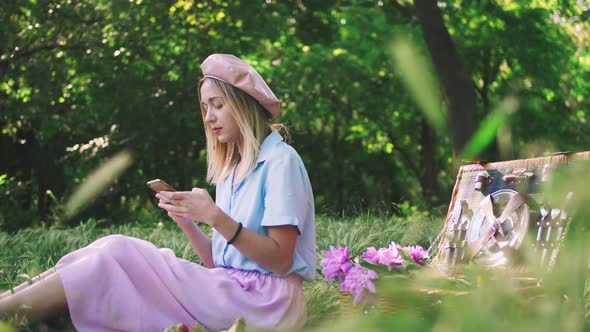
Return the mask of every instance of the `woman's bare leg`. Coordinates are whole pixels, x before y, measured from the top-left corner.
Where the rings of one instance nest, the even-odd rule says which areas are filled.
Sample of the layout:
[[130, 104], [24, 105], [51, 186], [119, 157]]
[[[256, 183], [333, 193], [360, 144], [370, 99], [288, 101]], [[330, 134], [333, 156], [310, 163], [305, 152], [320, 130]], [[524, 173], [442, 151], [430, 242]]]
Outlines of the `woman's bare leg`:
[[53, 273], [46, 277], [10, 296], [0, 299], [0, 316], [11, 316], [15, 314], [26, 317], [32, 321], [40, 320], [56, 313], [67, 310], [67, 302], [61, 278], [58, 273]]
[[11, 289], [4, 292], [0, 294], [0, 299], [3, 299], [16, 293], [24, 289], [41, 280], [46, 278], [54, 273], [56, 269], [52, 268], [45, 271], [40, 274], [33, 277], [30, 281], [26, 281]]

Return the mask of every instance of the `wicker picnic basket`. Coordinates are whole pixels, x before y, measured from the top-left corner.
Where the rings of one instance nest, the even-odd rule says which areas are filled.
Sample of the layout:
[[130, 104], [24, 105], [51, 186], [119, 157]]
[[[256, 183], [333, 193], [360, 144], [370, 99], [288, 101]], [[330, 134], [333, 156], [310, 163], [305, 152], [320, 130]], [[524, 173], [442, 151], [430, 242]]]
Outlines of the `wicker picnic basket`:
[[[558, 206], [550, 206], [544, 196], [543, 187], [557, 170], [577, 162], [590, 160], [590, 151], [576, 153], [558, 153], [545, 157], [497, 162], [480, 162], [464, 165], [460, 167], [452, 194], [446, 219], [441, 232], [430, 248], [435, 248], [430, 264], [447, 275], [459, 275], [462, 264], [472, 261], [486, 268], [495, 268], [512, 265], [517, 258], [526, 237], [533, 238], [532, 244], [538, 262], [550, 269], [554, 265], [572, 219], [567, 210], [567, 203], [571, 197], [564, 197]], [[340, 313], [343, 317], [366, 312], [373, 309], [389, 312], [398, 312], [404, 308], [383, 296], [378, 296], [373, 305], [354, 305], [350, 294], [339, 290]], [[524, 293], [536, 293], [541, 287], [539, 281], [527, 274], [527, 268], [523, 267], [514, 284]], [[441, 290], [443, 289], [417, 289], [413, 290], [428, 300], [423, 302], [435, 306], [444, 294], [465, 295], [469, 292]]]
[[[339, 291], [339, 295], [340, 315], [343, 317], [349, 317], [353, 315], [364, 314], [371, 312], [369, 311], [377, 310], [388, 313], [400, 313], [405, 311], [414, 309], [406, 306], [402, 303], [394, 301], [392, 298], [378, 294], [377, 297], [373, 303], [368, 303], [364, 302], [359, 304], [353, 304], [353, 297], [350, 293], [340, 290]], [[433, 309], [441, 303], [441, 298], [446, 295], [463, 296], [469, 293], [465, 291], [453, 291], [438, 289], [415, 289], [413, 295], [421, 297], [419, 303], [425, 308]], [[417, 305], [418, 301], [414, 301], [412, 305]]]
[[544, 187], [558, 170], [566, 168], [579, 161], [586, 161], [590, 159], [590, 151], [577, 153], [558, 153], [546, 157], [487, 163], [475, 163], [461, 166], [458, 172], [447, 215], [441, 234], [437, 253], [432, 262], [438, 267], [452, 273], [463, 263], [471, 261], [488, 268], [500, 267], [515, 263], [518, 258], [518, 253], [527, 237], [532, 238], [536, 258], [540, 264], [550, 269], [554, 266], [562, 243], [572, 219], [568, 211], [568, 203], [574, 193], [570, 193], [557, 202], [548, 202], [545, 196]]

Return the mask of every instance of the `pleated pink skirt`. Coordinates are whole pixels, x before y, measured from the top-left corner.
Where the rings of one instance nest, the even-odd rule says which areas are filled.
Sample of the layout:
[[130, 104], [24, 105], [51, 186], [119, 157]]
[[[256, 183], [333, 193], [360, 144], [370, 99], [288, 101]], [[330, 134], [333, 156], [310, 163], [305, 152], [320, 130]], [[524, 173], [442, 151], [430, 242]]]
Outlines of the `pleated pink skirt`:
[[305, 302], [300, 278], [293, 276], [283, 278], [262, 274], [258, 272], [218, 268], [210, 269], [177, 257], [170, 249], [159, 249], [149, 242], [140, 239], [119, 235], [112, 235], [100, 239], [61, 258], [55, 267], [62, 280], [72, 321], [77, 330], [85, 332], [100, 331], [160, 331], [180, 322], [192, 328], [198, 323], [207, 329], [214, 331], [229, 329], [240, 317], [244, 319], [247, 327], [258, 329], [295, 329], [303, 325], [306, 317]]

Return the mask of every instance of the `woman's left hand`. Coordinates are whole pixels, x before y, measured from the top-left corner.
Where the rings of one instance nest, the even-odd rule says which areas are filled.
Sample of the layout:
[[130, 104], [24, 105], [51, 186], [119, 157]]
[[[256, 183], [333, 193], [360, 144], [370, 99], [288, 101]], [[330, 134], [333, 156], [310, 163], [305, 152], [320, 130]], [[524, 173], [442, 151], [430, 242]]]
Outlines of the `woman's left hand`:
[[193, 188], [192, 191], [162, 192], [158, 193], [155, 197], [168, 202], [175, 202], [173, 204], [161, 202], [157, 205], [173, 214], [211, 225], [213, 223], [215, 215], [218, 213], [218, 208], [207, 191], [200, 188]]

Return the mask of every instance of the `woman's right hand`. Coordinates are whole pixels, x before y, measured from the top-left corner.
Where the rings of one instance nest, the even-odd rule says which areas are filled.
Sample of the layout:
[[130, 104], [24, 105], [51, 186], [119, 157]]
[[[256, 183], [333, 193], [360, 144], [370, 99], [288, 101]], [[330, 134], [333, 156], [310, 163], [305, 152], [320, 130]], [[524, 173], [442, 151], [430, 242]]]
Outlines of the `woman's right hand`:
[[[168, 216], [175, 222], [180, 226], [188, 225], [193, 223], [194, 222], [190, 219], [173, 213], [171, 212], [167, 212]], [[176, 203], [166, 199], [163, 195], [156, 194], [156, 198], [158, 198], [160, 203], [168, 204], [172, 204], [176, 205]]]

